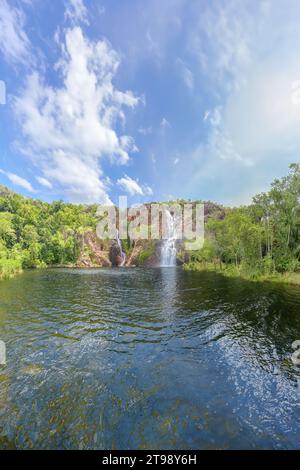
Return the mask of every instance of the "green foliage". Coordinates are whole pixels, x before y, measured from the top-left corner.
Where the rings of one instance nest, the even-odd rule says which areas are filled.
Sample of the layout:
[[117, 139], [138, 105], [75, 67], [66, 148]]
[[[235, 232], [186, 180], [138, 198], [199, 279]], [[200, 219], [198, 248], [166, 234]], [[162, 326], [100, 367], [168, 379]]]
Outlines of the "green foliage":
[[137, 262], [138, 266], [143, 266], [150, 257], [154, 255], [155, 249], [155, 243], [152, 241], [146, 241], [143, 243], [143, 247], [138, 256]]
[[[211, 212], [206, 223], [206, 239], [202, 250], [190, 252], [190, 262], [185, 268], [190, 269], [215, 269], [233, 275], [239, 274], [254, 278], [282, 273], [300, 271], [300, 164], [291, 164], [288, 175], [273, 182], [270, 191], [255, 196], [251, 205], [247, 207], [220, 210], [217, 205]], [[88, 232], [94, 232], [97, 224], [96, 206], [74, 205], [57, 201], [50, 204], [20, 196], [0, 186], [0, 277], [9, 277], [22, 268], [35, 268], [47, 265], [75, 263], [78, 259], [80, 252], [84, 252], [84, 235]], [[155, 243], [151, 241], [144, 241], [136, 263], [143, 266], [155, 251]], [[132, 249], [132, 244], [129, 240], [123, 242], [123, 247], [128, 257]], [[175, 201], [181, 204], [187, 201]], [[182, 253], [183, 260], [187, 253]], [[209, 203], [212, 209], [215, 204]]]
[[15, 260], [9, 259], [0, 259], [0, 279], [9, 279], [22, 270], [22, 266], [20, 261], [16, 259]]
[[199, 269], [206, 265], [218, 267], [226, 270], [228, 274], [238, 273], [247, 275], [254, 278], [263, 275], [271, 275], [276, 273], [293, 272], [300, 271], [300, 236], [299, 232], [300, 226], [300, 164], [292, 164], [288, 175], [281, 179], [276, 179], [272, 184], [269, 192], [260, 194], [254, 197], [252, 206], [231, 209], [227, 210], [223, 219], [216, 217], [211, 217], [206, 224], [206, 240], [202, 249], [198, 252], [191, 253], [191, 261], [187, 268], [192, 269]]
[[79, 256], [84, 233], [90, 230], [95, 230], [96, 224], [96, 206], [90, 206], [66, 204], [60, 201], [49, 204], [23, 197], [0, 186], [0, 277], [10, 277], [14, 272], [18, 272], [22, 268], [36, 268], [54, 264], [63, 264], [76, 262]]
[[16, 240], [16, 233], [13, 224], [13, 216], [11, 213], [7, 212], [3, 212], [1, 213], [0, 214], [0, 240], [9, 248], [13, 246]]

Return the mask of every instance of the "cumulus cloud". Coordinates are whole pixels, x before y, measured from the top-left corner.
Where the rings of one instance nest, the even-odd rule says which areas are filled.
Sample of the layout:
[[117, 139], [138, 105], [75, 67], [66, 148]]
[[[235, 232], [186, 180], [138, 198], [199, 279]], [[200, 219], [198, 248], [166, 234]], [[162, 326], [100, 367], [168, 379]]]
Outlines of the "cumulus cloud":
[[102, 174], [100, 160], [105, 157], [119, 164], [126, 164], [129, 159], [129, 152], [138, 151], [131, 136], [117, 134], [115, 127], [118, 120], [125, 122], [125, 108], [134, 108], [140, 100], [129, 91], [123, 92], [114, 87], [113, 80], [119, 65], [119, 56], [105, 40], [92, 42], [85, 37], [79, 26], [66, 30], [61, 59], [57, 65], [62, 79], [61, 86], [49, 86], [41, 74], [34, 72], [28, 77], [24, 91], [15, 99], [14, 108], [22, 129], [23, 140], [20, 146], [39, 168], [43, 177], [64, 191], [69, 199], [74, 202], [89, 202], [110, 203], [106, 181]]
[[139, 195], [141, 196], [152, 195], [153, 193], [152, 189], [148, 186], [146, 185], [142, 187], [137, 181], [126, 175], [124, 177], [117, 180], [117, 185], [130, 195], [132, 196]]
[[0, 169], [0, 173], [5, 175], [14, 185], [21, 187], [26, 190], [30, 192], [34, 192], [34, 188], [32, 187], [31, 183], [24, 178], [17, 175], [13, 173], [4, 171]]
[[30, 42], [24, 28], [25, 22], [25, 17], [22, 11], [19, 9], [10, 5], [6, 0], [0, 0], [0, 50], [8, 63], [14, 64], [20, 63], [25, 64], [32, 61], [31, 49]]
[[144, 195], [143, 191], [141, 187], [136, 180], [133, 179], [126, 175], [124, 177], [117, 180], [117, 184], [125, 191], [131, 195], [133, 196], [135, 195], [139, 195], [143, 196]]

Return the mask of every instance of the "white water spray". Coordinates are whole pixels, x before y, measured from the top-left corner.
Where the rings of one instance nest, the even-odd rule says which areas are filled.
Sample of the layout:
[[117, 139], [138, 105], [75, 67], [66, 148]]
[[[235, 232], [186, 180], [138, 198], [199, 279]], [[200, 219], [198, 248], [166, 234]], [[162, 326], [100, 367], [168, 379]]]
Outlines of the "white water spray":
[[167, 238], [164, 239], [161, 250], [161, 266], [166, 267], [171, 267], [176, 266], [176, 258], [177, 254], [176, 243], [176, 226], [174, 218], [169, 211], [165, 211], [165, 234]]
[[125, 264], [126, 260], [126, 256], [124, 252], [123, 253], [122, 245], [121, 241], [119, 237], [119, 233], [117, 229], [116, 238], [117, 242], [119, 247], [122, 259], [122, 261], [120, 265], [118, 266], [123, 267]]

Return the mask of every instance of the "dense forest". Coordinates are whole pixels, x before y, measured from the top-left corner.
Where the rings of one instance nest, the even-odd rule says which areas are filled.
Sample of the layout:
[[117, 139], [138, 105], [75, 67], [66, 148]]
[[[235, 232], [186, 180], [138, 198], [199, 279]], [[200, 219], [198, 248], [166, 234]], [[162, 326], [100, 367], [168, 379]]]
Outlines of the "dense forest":
[[191, 254], [191, 260], [186, 269], [208, 269], [219, 270], [229, 274], [240, 274], [250, 278], [272, 275], [278, 273], [295, 272], [300, 271], [300, 171], [300, 164], [291, 164], [288, 175], [280, 179], [275, 179], [269, 192], [259, 194], [254, 197], [251, 205], [237, 208], [225, 209], [225, 216], [222, 220], [212, 217], [207, 222], [205, 229], [205, 242], [202, 250]]
[[90, 206], [66, 204], [60, 201], [49, 204], [36, 200], [23, 197], [0, 186], [0, 277], [8, 277], [22, 269], [44, 267], [48, 265], [55, 265], [73, 263], [78, 259], [82, 237], [86, 231], [95, 230], [97, 205]]
[[[197, 252], [191, 252], [188, 257], [189, 261], [186, 265], [186, 269], [207, 269], [220, 270], [226, 273], [245, 275], [252, 278], [280, 273], [300, 271], [300, 212], [299, 208], [300, 194], [300, 164], [291, 164], [288, 176], [273, 181], [270, 191], [255, 196], [251, 205], [237, 208], [224, 208], [223, 215], [213, 213], [206, 219], [205, 240], [204, 248]], [[82, 251], [83, 240], [86, 233], [95, 233], [97, 221], [96, 214], [97, 206], [73, 205], [59, 201], [47, 203], [21, 196], [1, 186], [0, 191], [0, 278], [9, 277], [22, 269], [44, 267], [51, 265], [75, 264]], [[143, 260], [143, 251], [140, 255]]]

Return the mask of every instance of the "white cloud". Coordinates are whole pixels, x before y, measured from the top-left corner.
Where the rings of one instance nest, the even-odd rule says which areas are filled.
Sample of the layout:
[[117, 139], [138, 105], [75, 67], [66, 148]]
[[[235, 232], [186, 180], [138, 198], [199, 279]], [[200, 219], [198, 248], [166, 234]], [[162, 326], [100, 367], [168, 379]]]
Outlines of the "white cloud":
[[[181, 11], [186, 0], [152, 0], [152, 2], [143, 2], [143, 10], [139, 16], [138, 24], [133, 28], [132, 34], [136, 35], [137, 30], [140, 36], [134, 38], [137, 45], [134, 52], [140, 54], [144, 59], [146, 50], [154, 60], [157, 66], [161, 66], [167, 54], [168, 45], [172, 38], [176, 37], [182, 26], [181, 21], [182, 13]], [[136, 7], [132, 5], [133, 10], [128, 9], [129, 15], [136, 11]], [[126, 27], [126, 35], [131, 34]], [[130, 16], [127, 18], [130, 20]]]
[[150, 158], [154, 166], [156, 164], [157, 160], [155, 155], [152, 151], [150, 154]]
[[36, 176], [36, 179], [40, 185], [45, 187], [52, 190], [53, 186], [46, 178], [42, 177]]
[[[230, 163], [235, 162], [247, 167], [254, 164], [253, 156], [238, 145], [235, 137], [232, 133], [232, 129], [228, 124], [228, 104], [231, 97], [245, 86], [246, 93], [249, 71], [253, 65], [257, 52], [261, 48], [255, 42], [261, 40], [262, 29], [261, 24], [266, 18], [266, 12], [263, 4], [257, 6], [255, 15], [251, 14], [250, 3], [228, 0], [217, 7], [212, 4], [208, 4], [199, 11], [199, 3], [194, 11], [194, 23], [190, 25], [188, 44], [189, 49], [198, 60], [202, 77], [203, 87], [216, 103], [213, 109], [205, 111], [203, 121], [208, 127], [208, 134], [206, 143], [201, 143], [193, 153], [199, 155], [199, 149], [203, 149], [200, 154], [207, 155], [211, 171], [217, 171], [219, 160]], [[247, 107], [243, 107], [244, 119], [248, 121]], [[204, 165], [203, 157], [200, 164]]]
[[253, 161], [251, 158], [239, 153], [236, 148], [235, 141], [232, 140], [232, 135], [230, 132], [226, 132], [226, 128], [224, 124], [223, 110], [219, 105], [212, 110], [206, 112], [203, 120], [210, 125], [210, 130], [207, 141], [205, 150], [204, 151], [210, 155], [212, 159], [220, 159], [228, 162], [233, 161], [239, 162], [248, 167], [253, 165]]
[[164, 130], [168, 128], [171, 128], [171, 125], [168, 120], [164, 117], [163, 117], [160, 123], [160, 126], [162, 130]]
[[129, 177], [130, 176], [125, 175], [124, 177], [117, 180], [117, 184], [125, 191], [129, 193], [129, 194], [133, 196], [135, 195], [139, 195], [143, 196], [144, 194], [142, 189], [138, 182]]
[[300, 106], [292, 102], [292, 83], [293, 77], [300, 77], [300, 68], [297, 57], [294, 63], [290, 61], [277, 68], [267, 61], [263, 64], [257, 63], [253, 65], [253, 72], [248, 78], [246, 85], [238, 90], [229, 97], [224, 112], [224, 129], [231, 138], [237, 151], [246, 159], [251, 158], [256, 164], [272, 157], [273, 161], [280, 155], [279, 159], [286, 159], [286, 163], [292, 160], [291, 154], [299, 158], [300, 146], [300, 138], [299, 134], [300, 124]]
[[143, 188], [144, 195], [148, 196], [152, 196], [153, 195], [153, 191], [151, 187], [147, 185], [146, 184]]
[[106, 11], [105, 7], [101, 5], [97, 5], [97, 10], [99, 15], [104, 15]]
[[13, 173], [4, 171], [0, 169], [0, 173], [5, 175], [14, 185], [21, 187], [26, 190], [30, 192], [34, 192], [34, 190], [30, 182], [23, 178]]
[[203, 119], [203, 122], [206, 122], [209, 117], [210, 113], [210, 111], [208, 110], [206, 111], [205, 111]]
[[70, 200], [77, 202], [89, 202], [110, 203], [106, 182], [102, 175], [100, 160], [105, 157], [119, 164], [127, 163], [129, 159], [129, 152], [138, 150], [130, 136], [119, 136], [115, 130], [115, 125], [118, 119], [125, 123], [124, 107], [133, 108], [140, 102], [130, 91], [122, 92], [116, 89], [113, 84], [113, 79], [119, 65], [119, 56], [106, 41], [90, 42], [83, 34], [81, 28], [75, 27], [66, 31], [62, 57], [57, 66], [62, 76], [62, 85], [56, 88], [47, 85], [44, 78], [36, 72], [29, 76], [24, 91], [15, 101], [15, 112], [20, 122], [24, 139], [19, 145], [40, 169], [44, 177], [53, 184], [58, 184]]
[[148, 127], [140, 127], [138, 130], [139, 133], [145, 136], [148, 135], [152, 134], [152, 127], [150, 126]]
[[30, 42], [24, 28], [25, 20], [25, 16], [21, 10], [8, 4], [7, 0], [0, 0], [0, 49], [6, 61], [12, 64], [22, 63], [23, 64], [31, 63], [32, 59]]
[[192, 72], [187, 66], [183, 60], [179, 58], [177, 58], [176, 63], [178, 67], [184, 83], [189, 90], [193, 90], [194, 88], [194, 76]]
[[143, 196], [148, 195], [152, 195], [153, 193], [152, 189], [148, 186], [146, 185], [142, 187], [140, 185], [137, 180], [135, 180], [130, 177], [126, 175], [124, 177], [117, 180], [117, 182], [118, 186], [132, 196], [138, 195]]
[[256, 39], [259, 28], [257, 18], [258, 16], [260, 21], [265, 15], [264, 8], [265, 1], [258, 5], [255, 17], [249, 13], [250, 2], [242, 2], [234, 0], [228, 0], [217, 6], [208, 2], [207, 7], [199, 8], [199, 2], [196, 7], [194, 18], [195, 24], [190, 26], [188, 44], [189, 48], [197, 58], [203, 72], [210, 75], [210, 80], [217, 82], [219, 86], [231, 87], [239, 85], [240, 73], [243, 68], [249, 65], [253, 57], [252, 52], [253, 41]]
[[69, 19], [75, 24], [79, 22], [83, 22], [84, 23], [89, 24], [88, 17], [88, 11], [85, 5], [83, 0], [67, 0], [66, 10], [65, 13], [65, 17]]
[[[264, 2], [251, 11], [248, 4], [239, 3], [237, 9], [234, 2], [229, 2], [219, 11], [209, 10], [203, 27], [213, 53], [213, 59], [210, 63], [209, 76], [222, 92], [222, 104], [205, 116], [211, 127], [208, 143], [211, 154], [225, 160], [235, 160], [247, 166], [261, 164], [272, 158], [273, 166], [278, 157], [287, 161], [299, 158], [300, 146], [300, 106], [293, 101], [293, 84], [300, 76], [300, 68], [297, 54], [295, 54], [296, 45], [300, 46], [297, 30], [297, 19], [300, 12], [300, 5], [292, 0], [287, 3], [288, 7], [284, 9], [278, 4], [271, 11], [269, 2]], [[281, 44], [277, 47], [272, 47], [277, 40]], [[222, 85], [218, 82], [222, 77]]]
[[207, 190], [208, 198], [220, 193], [220, 200], [231, 202], [249, 202], [251, 195], [267, 189], [271, 180], [287, 171], [288, 162], [299, 161], [300, 149], [300, 106], [293, 87], [300, 78], [300, 67], [297, 52], [300, 46], [300, 38], [298, 32], [298, 19], [300, 15], [300, 3], [293, 0], [288, 0], [284, 5], [280, 2], [272, 3], [267, 0], [260, 3], [232, 1], [228, 0], [218, 9], [212, 5], [196, 17], [194, 25], [190, 25], [190, 48], [196, 56], [200, 52], [198, 68], [207, 102], [210, 100], [212, 108], [205, 111], [203, 120], [207, 130], [207, 137], [189, 155], [190, 168], [189, 189], [201, 186], [203, 191]]
[[6, 103], [6, 88], [5, 81], [4, 83], [1, 79], [0, 81], [0, 105], [5, 105]]
[[148, 45], [149, 50], [155, 54], [160, 58], [161, 58], [160, 50], [159, 45], [156, 41], [154, 41], [150, 32], [151, 31], [147, 31], [146, 34], [146, 38]]
[[177, 157], [176, 157], [173, 162], [175, 166], [176, 165], [179, 163], [180, 159]]

